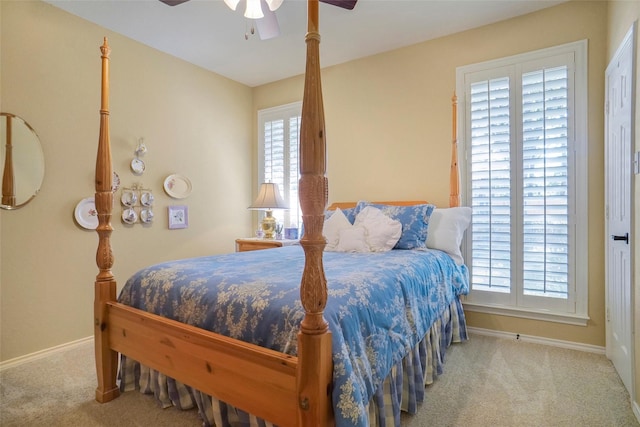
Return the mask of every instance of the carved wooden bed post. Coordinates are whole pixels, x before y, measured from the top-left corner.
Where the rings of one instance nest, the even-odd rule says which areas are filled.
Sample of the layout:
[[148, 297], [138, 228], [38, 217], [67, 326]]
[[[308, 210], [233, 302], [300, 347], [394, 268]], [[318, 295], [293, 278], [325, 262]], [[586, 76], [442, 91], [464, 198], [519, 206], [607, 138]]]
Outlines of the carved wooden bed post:
[[324, 116], [319, 59], [318, 0], [308, 0], [308, 31], [306, 35], [307, 53], [300, 142], [300, 169], [299, 194], [305, 232], [300, 242], [305, 252], [305, 265], [301, 282], [301, 301], [306, 313], [298, 337], [298, 363], [297, 386], [299, 425], [310, 426], [324, 426], [333, 424], [331, 405], [331, 387], [332, 371], [331, 334], [323, 314], [327, 299], [327, 285], [322, 258], [326, 241], [322, 234], [324, 215], [328, 200], [328, 191], [326, 174], [326, 149]]
[[116, 383], [117, 363], [117, 352], [110, 349], [108, 325], [106, 319], [107, 302], [116, 300], [116, 282], [111, 271], [113, 264], [113, 256], [110, 241], [110, 237], [113, 230], [110, 222], [113, 202], [113, 193], [112, 188], [113, 180], [109, 128], [109, 58], [110, 50], [106, 36], [101, 47], [102, 57], [102, 79], [101, 94], [100, 127], [95, 177], [95, 201], [99, 224], [97, 230], [99, 241], [96, 257], [97, 264], [99, 271], [95, 283], [94, 312], [94, 327], [95, 353], [98, 381], [96, 392], [96, 400], [102, 403], [112, 400], [120, 394]]
[[457, 123], [457, 97], [454, 91], [452, 98], [452, 153], [450, 175], [450, 196], [449, 207], [456, 207], [460, 206], [460, 190], [459, 177], [458, 154]]

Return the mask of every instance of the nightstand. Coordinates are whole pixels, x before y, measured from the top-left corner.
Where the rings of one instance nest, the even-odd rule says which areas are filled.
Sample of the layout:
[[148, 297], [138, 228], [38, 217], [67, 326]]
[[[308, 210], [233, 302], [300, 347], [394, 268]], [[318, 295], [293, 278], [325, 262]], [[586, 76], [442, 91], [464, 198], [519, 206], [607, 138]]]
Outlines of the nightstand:
[[236, 240], [236, 251], [239, 252], [268, 249], [298, 244], [300, 240], [289, 240], [285, 239], [283, 240], [256, 238], [240, 238]]

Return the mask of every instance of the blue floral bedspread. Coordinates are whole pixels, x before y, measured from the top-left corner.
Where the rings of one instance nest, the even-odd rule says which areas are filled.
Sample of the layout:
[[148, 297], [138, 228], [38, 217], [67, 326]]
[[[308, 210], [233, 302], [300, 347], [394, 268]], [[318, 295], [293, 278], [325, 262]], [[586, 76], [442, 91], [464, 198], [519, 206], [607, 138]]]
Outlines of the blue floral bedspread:
[[[425, 250], [394, 250], [382, 253], [349, 253], [325, 252], [323, 257], [329, 297], [324, 314], [332, 333], [334, 373], [333, 403], [337, 426], [366, 426], [365, 408], [377, 387], [394, 365], [420, 341], [433, 323], [457, 296], [468, 292], [468, 270], [464, 265], [458, 266], [444, 251]], [[122, 303], [241, 340], [294, 355], [297, 349], [297, 334], [304, 312], [300, 301], [299, 288], [305, 255], [301, 246], [288, 246], [275, 249], [227, 254], [166, 262], [143, 269], [128, 280], [119, 297]]]

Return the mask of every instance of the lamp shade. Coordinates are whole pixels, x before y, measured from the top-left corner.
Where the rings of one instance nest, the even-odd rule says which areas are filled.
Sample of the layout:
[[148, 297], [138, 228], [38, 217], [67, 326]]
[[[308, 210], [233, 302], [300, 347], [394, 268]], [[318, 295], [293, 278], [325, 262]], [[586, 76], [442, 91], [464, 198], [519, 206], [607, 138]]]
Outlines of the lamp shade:
[[259, 193], [253, 204], [248, 207], [248, 209], [287, 209], [289, 208], [282, 198], [279, 191], [277, 184], [273, 183], [262, 183], [260, 189]]
[[[259, 19], [264, 17], [262, 9], [262, 5], [263, 1], [266, 3], [270, 11], [274, 11], [280, 7], [284, 0], [246, 0], [246, 4], [244, 16], [250, 19]], [[225, 4], [231, 9], [235, 11], [240, 1], [241, 0], [224, 0]]]
[[261, 5], [260, 0], [246, 0], [246, 7], [244, 15], [246, 18], [253, 19], [259, 19], [264, 17]]

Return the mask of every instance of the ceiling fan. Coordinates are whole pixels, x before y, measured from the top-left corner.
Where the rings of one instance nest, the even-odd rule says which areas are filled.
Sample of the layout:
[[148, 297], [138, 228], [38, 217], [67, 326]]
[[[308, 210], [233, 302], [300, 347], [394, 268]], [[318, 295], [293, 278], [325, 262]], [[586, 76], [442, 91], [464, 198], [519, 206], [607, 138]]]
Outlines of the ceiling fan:
[[[275, 11], [281, 4], [284, 0], [246, 0], [247, 4], [247, 8], [245, 12], [245, 17], [254, 20], [261, 40], [265, 40], [276, 37], [280, 35], [280, 30]], [[355, 7], [357, 0], [318, 0], [320, 2], [351, 10]], [[170, 6], [175, 6], [186, 2], [190, 0], [160, 0], [161, 2]], [[240, 0], [224, 0], [227, 5], [233, 10], [235, 10]]]

